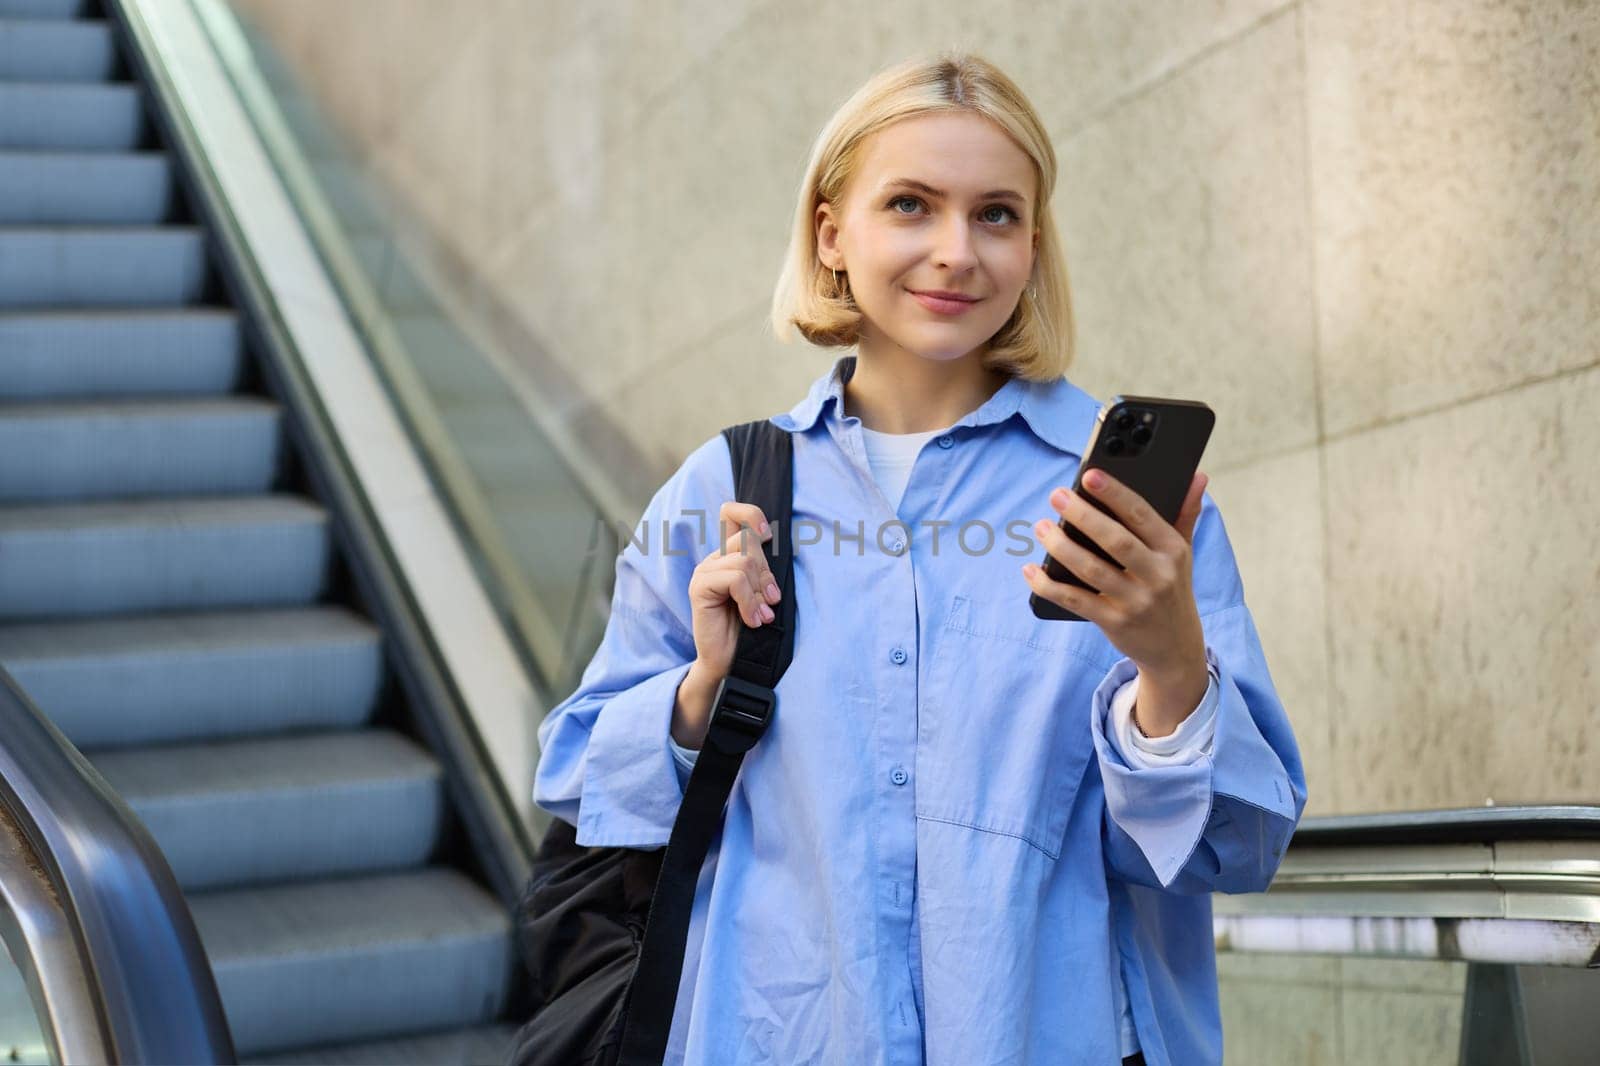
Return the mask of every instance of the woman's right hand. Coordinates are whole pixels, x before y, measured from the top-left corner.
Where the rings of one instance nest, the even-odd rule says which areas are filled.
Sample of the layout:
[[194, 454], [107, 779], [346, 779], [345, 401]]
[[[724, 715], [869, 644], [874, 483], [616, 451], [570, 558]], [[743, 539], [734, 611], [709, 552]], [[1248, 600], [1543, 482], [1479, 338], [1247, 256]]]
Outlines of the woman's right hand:
[[733, 528], [734, 532], [695, 567], [689, 587], [696, 658], [678, 692], [672, 728], [673, 738], [681, 745], [698, 749], [709, 726], [710, 704], [718, 683], [730, 672], [743, 624], [755, 628], [775, 618], [774, 606], [782, 598], [761, 546], [772, 537], [771, 531], [761, 532], [767, 521], [759, 506], [731, 501], [724, 503], [719, 512], [719, 531]]
[[724, 503], [719, 512], [719, 531], [730, 529], [735, 531], [697, 565], [689, 585], [693, 635], [697, 655], [696, 668], [708, 680], [721, 680], [731, 669], [742, 624], [755, 628], [775, 618], [774, 606], [781, 596], [761, 545], [772, 538], [772, 532], [760, 532], [768, 524], [759, 506], [731, 501]]

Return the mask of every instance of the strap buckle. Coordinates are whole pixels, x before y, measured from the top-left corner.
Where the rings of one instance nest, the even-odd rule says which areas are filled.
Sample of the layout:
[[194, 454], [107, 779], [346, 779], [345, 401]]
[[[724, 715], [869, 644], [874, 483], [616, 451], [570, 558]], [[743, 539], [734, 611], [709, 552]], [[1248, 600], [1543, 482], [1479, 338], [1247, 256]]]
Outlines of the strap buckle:
[[765, 733], [776, 705], [776, 693], [770, 688], [754, 684], [730, 673], [721, 680], [713, 698], [713, 706], [707, 739], [727, 754], [736, 755], [746, 753]]

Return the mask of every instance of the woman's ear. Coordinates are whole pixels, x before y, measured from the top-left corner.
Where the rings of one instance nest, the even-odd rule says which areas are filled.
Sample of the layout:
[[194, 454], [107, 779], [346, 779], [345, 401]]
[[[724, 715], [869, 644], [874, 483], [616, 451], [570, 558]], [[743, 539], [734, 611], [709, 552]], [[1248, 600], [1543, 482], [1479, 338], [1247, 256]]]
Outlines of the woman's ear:
[[837, 246], [838, 229], [831, 204], [823, 200], [818, 206], [815, 213], [816, 241], [819, 258], [825, 268], [837, 270], [844, 268]]

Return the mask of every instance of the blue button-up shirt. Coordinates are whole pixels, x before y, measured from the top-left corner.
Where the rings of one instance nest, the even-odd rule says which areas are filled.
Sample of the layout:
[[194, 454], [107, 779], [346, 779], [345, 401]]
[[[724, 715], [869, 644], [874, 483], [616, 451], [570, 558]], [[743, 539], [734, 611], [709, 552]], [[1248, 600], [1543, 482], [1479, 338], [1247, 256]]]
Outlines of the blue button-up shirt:
[[[1132, 769], [1107, 738], [1108, 700], [1137, 670], [1092, 623], [1037, 619], [1019, 566], [1042, 555], [1031, 531], [1054, 487], [1070, 483], [1100, 404], [1065, 379], [1043, 384], [1014, 379], [944, 432], [952, 445], [923, 449], [895, 514], [868, 469], [858, 418], [842, 416], [843, 385], [855, 363], [847, 354], [815, 382], [804, 400], [772, 422], [794, 433], [795, 649], [767, 735], [746, 757], [696, 893], [668, 1063], [1103, 1064], [1119, 1061], [1118, 1019], [1107, 965], [1120, 961], [1141, 1047], [1151, 1066], [1222, 1061], [1210, 893], [1264, 890], [1303, 811], [1307, 791], [1299, 752], [1266, 665], [1220, 516], [1208, 496], [1194, 534], [1194, 585], [1218, 692], [1212, 752], [1189, 764]], [[579, 845], [649, 848], [666, 844], [682, 795], [669, 738], [675, 693], [695, 656], [687, 588], [696, 564], [719, 545], [718, 508], [734, 497], [729, 452], [720, 433], [697, 448], [655, 495], [617, 563], [611, 620], [578, 688], [542, 722], [534, 802], [576, 826]]]

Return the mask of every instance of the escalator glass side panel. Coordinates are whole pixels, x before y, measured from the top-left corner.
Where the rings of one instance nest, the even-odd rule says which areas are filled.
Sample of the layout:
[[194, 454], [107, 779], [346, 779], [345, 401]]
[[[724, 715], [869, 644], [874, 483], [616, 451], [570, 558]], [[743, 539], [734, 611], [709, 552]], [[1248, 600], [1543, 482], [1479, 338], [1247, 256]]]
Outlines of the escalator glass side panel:
[[597, 450], [621, 447], [614, 434], [599, 434], [585, 410], [585, 397], [555, 359], [541, 351], [510, 314], [400, 199], [372, 163], [351, 147], [300, 76], [252, 19], [250, 5], [218, 0], [195, 0], [194, 6], [352, 320], [357, 322], [375, 367], [426, 462], [430, 478], [548, 705], [572, 687], [601, 638], [621, 537], [636, 519], [657, 471]]

